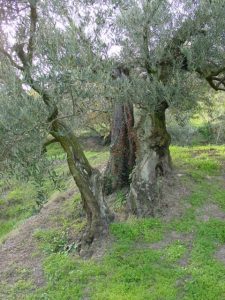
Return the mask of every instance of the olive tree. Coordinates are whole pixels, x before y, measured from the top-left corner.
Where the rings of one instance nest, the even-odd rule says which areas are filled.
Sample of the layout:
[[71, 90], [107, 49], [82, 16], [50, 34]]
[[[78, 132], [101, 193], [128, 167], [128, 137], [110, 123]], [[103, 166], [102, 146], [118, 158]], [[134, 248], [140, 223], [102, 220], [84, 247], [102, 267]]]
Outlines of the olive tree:
[[[0, 49], [1, 87], [1, 124], [4, 129], [4, 133], [0, 138], [6, 153], [10, 152], [15, 155], [7, 155], [8, 163], [16, 154], [20, 156], [20, 161], [35, 161], [41, 156], [41, 149], [48, 134], [52, 135], [65, 151], [70, 172], [81, 194], [83, 206], [87, 216], [87, 230], [84, 241], [90, 243], [96, 238], [104, 237], [108, 230], [108, 224], [112, 220], [112, 216], [104, 200], [102, 189], [102, 183], [99, 171], [93, 168], [88, 161], [68, 120], [74, 116], [76, 101], [92, 97], [97, 88], [93, 89], [96, 73], [102, 68], [100, 59], [97, 50], [92, 47], [84, 32], [85, 18], [75, 13], [80, 3], [61, 1], [48, 1], [28, 0], [23, 2], [17, 1], [1, 1], [1, 45]], [[65, 105], [65, 95], [70, 98], [71, 104], [68, 110]]]
[[181, 111], [185, 111], [187, 107], [196, 103], [200, 90], [202, 80], [206, 80], [214, 90], [224, 90], [225, 59], [224, 54], [225, 44], [224, 35], [225, 21], [224, 17], [225, 7], [223, 1], [211, 1], [207, 0], [189, 1], [148, 0], [138, 1], [134, 0], [129, 2], [121, 1], [117, 3], [117, 35], [116, 42], [121, 48], [119, 60], [132, 70], [129, 81], [124, 82], [124, 90], [135, 105], [137, 109], [135, 125], [137, 136], [136, 164], [132, 176], [129, 199], [130, 210], [140, 216], [153, 215], [160, 193], [160, 184], [162, 176], [171, 176], [172, 164], [169, 148], [171, 139], [166, 127], [166, 110], [170, 107], [175, 107]]

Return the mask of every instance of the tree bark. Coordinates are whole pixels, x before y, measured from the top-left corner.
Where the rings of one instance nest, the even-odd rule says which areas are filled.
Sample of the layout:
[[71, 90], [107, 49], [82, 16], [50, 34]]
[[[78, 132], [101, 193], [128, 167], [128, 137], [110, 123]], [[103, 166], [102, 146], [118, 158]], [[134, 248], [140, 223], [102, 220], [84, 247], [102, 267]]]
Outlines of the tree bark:
[[134, 128], [133, 130], [134, 122], [133, 105], [129, 103], [124, 104], [116, 103], [114, 108], [113, 119], [112, 117], [111, 136], [110, 157], [105, 173], [104, 178], [104, 190], [107, 195], [130, 184], [130, 174], [133, 169], [135, 162], [136, 143], [135, 139]]
[[106, 203], [105, 203], [102, 191], [102, 182], [101, 178], [100, 173], [97, 169], [93, 169], [90, 165], [84, 154], [84, 153], [79, 144], [76, 137], [71, 129], [63, 122], [57, 119], [52, 122], [52, 128], [51, 133], [59, 142], [67, 155], [67, 160], [69, 168], [74, 180], [80, 191], [84, 210], [85, 210], [87, 217], [87, 228], [84, 239], [90, 245], [95, 238], [100, 238], [106, 235], [108, 231], [108, 224], [112, 221], [113, 217], [108, 208]]
[[160, 198], [161, 196], [160, 185], [161, 177], [170, 174], [172, 167], [169, 147], [171, 140], [170, 136], [166, 129], [165, 116], [165, 112], [168, 106], [166, 102], [162, 102], [154, 111], [153, 113], [148, 113], [144, 110], [140, 108], [139, 115], [139, 119], [136, 125], [137, 135], [137, 152], [136, 165], [133, 172], [131, 185], [128, 200], [128, 204], [130, 212], [138, 216], [153, 216], [155, 212], [155, 209], [159, 207]]

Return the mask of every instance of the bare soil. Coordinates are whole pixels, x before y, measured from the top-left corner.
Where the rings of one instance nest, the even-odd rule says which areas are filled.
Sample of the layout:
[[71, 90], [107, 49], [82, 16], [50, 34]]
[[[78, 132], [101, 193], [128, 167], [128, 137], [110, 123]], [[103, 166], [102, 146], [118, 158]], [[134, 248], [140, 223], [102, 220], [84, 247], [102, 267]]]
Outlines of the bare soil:
[[221, 245], [217, 251], [216, 250], [215, 257], [216, 259], [225, 264], [225, 245]]
[[208, 221], [212, 218], [221, 220], [225, 220], [225, 214], [217, 205], [212, 203], [207, 203], [209, 204], [206, 204], [202, 207], [198, 209], [197, 210], [197, 219], [201, 221], [207, 222]]
[[182, 216], [186, 210], [186, 209], [190, 207], [190, 204], [180, 200], [190, 195], [191, 191], [191, 185], [187, 185], [187, 183], [183, 181], [182, 180], [182, 176], [186, 174], [174, 173], [173, 173], [171, 177], [167, 179], [163, 179], [162, 185], [163, 189], [162, 192], [162, 199], [160, 203], [159, 204], [159, 208], [157, 212], [156, 210], [156, 215], [161, 216], [164, 221], [169, 222], [174, 218], [178, 218]]

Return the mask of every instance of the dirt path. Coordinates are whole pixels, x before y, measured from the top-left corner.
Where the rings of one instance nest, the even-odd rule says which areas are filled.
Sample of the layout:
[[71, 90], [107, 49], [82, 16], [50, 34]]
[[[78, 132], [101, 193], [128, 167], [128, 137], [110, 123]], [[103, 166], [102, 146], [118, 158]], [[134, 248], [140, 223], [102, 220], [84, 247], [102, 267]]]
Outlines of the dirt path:
[[8, 284], [12, 285], [21, 279], [26, 280], [33, 281], [38, 288], [44, 284], [44, 277], [42, 268], [43, 254], [38, 249], [37, 242], [33, 234], [38, 229], [54, 228], [58, 226], [56, 217], [62, 215], [63, 203], [70, 201], [76, 190], [72, 189], [68, 191], [51, 197], [49, 202], [41, 209], [40, 213], [29, 218], [15, 230], [10, 233], [4, 243], [0, 245], [0, 288], [4, 289], [4, 285]]

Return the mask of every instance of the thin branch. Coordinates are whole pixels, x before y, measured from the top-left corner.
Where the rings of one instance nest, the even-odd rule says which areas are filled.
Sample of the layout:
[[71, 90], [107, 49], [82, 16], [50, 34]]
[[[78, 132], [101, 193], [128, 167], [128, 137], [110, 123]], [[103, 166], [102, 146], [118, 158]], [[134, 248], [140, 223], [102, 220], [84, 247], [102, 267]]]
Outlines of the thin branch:
[[21, 44], [18, 43], [14, 45], [14, 49], [23, 65], [23, 70], [29, 73], [30, 68], [32, 65], [33, 56], [34, 48], [34, 39], [36, 31], [37, 25], [37, 20], [38, 16], [37, 15], [36, 1], [37, 0], [33, 1], [30, 0], [30, 22], [29, 39], [27, 49], [27, 53], [25, 53], [24, 49], [25, 43], [21, 43]]
[[[162, 0], [160, 1], [158, 1], [158, 3], [154, 10], [153, 10], [150, 17], [149, 18], [148, 16], [147, 21], [145, 24], [143, 28], [143, 48], [145, 57], [145, 61], [144, 64], [148, 74], [150, 75], [151, 74], [156, 73], [156, 70], [153, 69], [150, 62], [151, 60], [149, 48], [149, 28], [150, 18], [151, 17], [151, 20], [157, 12], [162, 2]], [[149, 9], [148, 4], [149, 6], [149, 1], [148, 1], [144, 10], [146, 14], [146, 10], [148, 11]]]
[[12, 140], [5, 145], [5, 149], [4, 147], [3, 150], [0, 156], [0, 162], [4, 161], [7, 157], [7, 156], [10, 152], [13, 146], [15, 146], [17, 143], [22, 141], [25, 135], [30, 133], [31, 132], [41, 124], [35, 124], [35, 125], [31, 127], [31, 128], [24, 131], [20, 133], [16, 134], [14, 134], [14, 136], [13, 140]]
[[44, 102], [51, 112], [50, 116], [48, 118], [48, 122], [52, 122], [53, 121], [57, 118], [58, 114], [58, 110], [57, 106], [54, 103], [54, 101], [52, 101], [51, 97], [48, 93], [48, 92], [44, 90], [34, 82], [33, 78], [32, 78], [29, 73], [27, 76], [28, 82], [27, 82], [33, 90], [37, 92], [42, 98]]
[[99, 136], [101, 137], [103, 136], [99, 133], [101, 132], [98, 132], [95, 128], [90, 126], [86, 126], [88, 129], [92, 131]]
[[76, 116], [74, 114], [70, 114], [70, 115], [59, 116], [55, 117], [52, 121], [53, 122], [57, 120], [60, 120], [70, 118]]
[[75, 115], [75, 102], [73, 94], [71, 84], [70, 87], [70, 94], [72, 102], [73, 111], [73, 115]]
[[109, 110], [103, 110], [90, 108], [90, 111], [93, 112], [105, 113], [105, 114], [109, 113]]
[[48, 146], [54, 143], [58, 143], [59, 141], [55, 138], [51, 138], [53, 139], [48, 139], [44, 142], [43, 147], [43, 152], [46, 152], [47, 150], [47, 146]]
[[147, 72], [149, 75], [153, 73], [156, 73], [156, 71], [152, 69], [150, 61], [151, 61], [150, 58], [149, 45], [148, 47], [149, 43], [149, 34], [148, 23], [144, 26], [143, 31], [143, 47], [145, 58], [145, 67], [147, 71]]
[[[200, 74], [202, 77], [206, 79], [206, 80], [213, 89], [217, 91], [225, 91], [225, 76], [221, 77], [223, 78], [216, 77], [218, 76], [223, 72], [225, 71], [225, 67], [224, 66], [222, 67], [218, 67], [218, 69], [210, 70], [210, 72], [207, 70], [211, 68], [209, 67], [206, 68], [207, 71], [205, 72], [199, 68], [196, 69], [196, 72]], [[224, 87], [221, 87], [222, 83]], [[216, 81], [217, 83], [213, 82]]]

